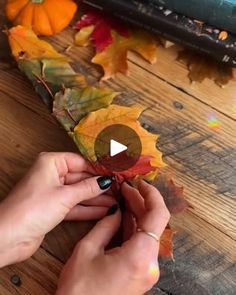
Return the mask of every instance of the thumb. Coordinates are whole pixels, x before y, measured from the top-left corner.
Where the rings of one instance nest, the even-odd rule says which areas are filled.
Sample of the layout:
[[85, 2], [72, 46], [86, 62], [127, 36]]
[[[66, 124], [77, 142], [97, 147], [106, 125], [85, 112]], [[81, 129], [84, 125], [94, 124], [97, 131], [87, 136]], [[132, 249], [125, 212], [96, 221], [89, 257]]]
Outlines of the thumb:
[[121, 222], [121, 214], [119, 208], [117, 204], [115, 204], [108, 210], [107, 215], [106, 217], [99, 221], [89, 233], [85, 236], [84, 240], [88, 241], [90, 245], [91, 243], [93, 246], [94, 244], [93, 249], [97, 253], [93, 253], [96, 255], [99, 253], [104, 252], [105, 247], [108, 245], [112, 238], [118, 230], [120, 226]]

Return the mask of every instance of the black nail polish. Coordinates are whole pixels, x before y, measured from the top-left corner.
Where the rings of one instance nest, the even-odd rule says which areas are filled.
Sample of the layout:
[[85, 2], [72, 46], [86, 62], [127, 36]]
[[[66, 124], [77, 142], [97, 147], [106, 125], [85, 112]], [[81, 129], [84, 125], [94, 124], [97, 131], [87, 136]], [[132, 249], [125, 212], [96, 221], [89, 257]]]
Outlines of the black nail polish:
[[104, 190], [108, 188], [112, 185], [112, 179], [111, 177], [101, 176], [103, 177], [99, 177], [97, 180], [99, 186], [101, 190]]
[[118, 205], [116, 204], [114, 205], [108, 209], [107, 214], [106, 212], [106, 216], [110, 216], [116, 213], [118, 209]]

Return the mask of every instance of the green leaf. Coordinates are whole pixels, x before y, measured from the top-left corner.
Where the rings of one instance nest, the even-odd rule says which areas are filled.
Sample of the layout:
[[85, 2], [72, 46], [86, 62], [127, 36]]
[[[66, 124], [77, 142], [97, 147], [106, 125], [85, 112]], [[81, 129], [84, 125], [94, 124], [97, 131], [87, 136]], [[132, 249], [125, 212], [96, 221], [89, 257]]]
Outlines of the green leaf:
[[53, 112], [58, 120], [64, 127], [68, 131], [73, 130], [74, 128], [84, 116], [91, 112], [104, 108], [110, 105], [115, 97], [118, 93], [108, 88], [103, 88], [87, 87], [83, 89], [74, 88], [72, 89], [68, 88], [62, 91], [58, 92], [55, 96], [53, 107]]
[[86, 87], [86, 81], [84, 76], [76, 73], [72, 68], [69, 63], [63, 60], [55, 59], [44, 59], [40, 60], [36, 59], [26, 60], [28, 59], [23, 59], [18, 62], [19, 69], [31, 80], [37, 92], [42, 98], [45, 103], [49, 106], [51, 106], [52, 99], [57, 92], [64, 88], [69, 87], [77, 87], [81, 88]]

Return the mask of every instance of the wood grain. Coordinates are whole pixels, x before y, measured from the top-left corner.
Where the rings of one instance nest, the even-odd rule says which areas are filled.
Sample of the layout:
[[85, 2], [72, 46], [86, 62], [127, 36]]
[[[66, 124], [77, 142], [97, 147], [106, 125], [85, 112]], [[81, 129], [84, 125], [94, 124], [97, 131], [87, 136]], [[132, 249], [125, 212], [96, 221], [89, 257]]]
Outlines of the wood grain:
[[[15, 294], [34, 295], [51, 295], [55, 293], [58, 279], [62, 268], [62, 264], [58, 260], [54, 258], [50, 255], [44, 250], [40, 249], [33, 257], [26, 261], [22, 263], [4, 268], [0, 270], [0, 289], [1, 295]], [[15, 275], [21, 278], [21, 286], [15, 286], [11, 281], [11, 277]]]
[[[159, 283], [149, 294], [198, 295], [234, 295], [236, 288], [235, 276], [236, 222], [236, 159], [236, 116], [233, 111], [235, 100], [236, 83], [231, 83], [222, 90], [208, 79], [201, 84], [189, 84], [185, 66], [175, 61], [176, 49], [172, 48], [164, 51], [161, 47], [158, 53], [160, 57], [156, 66], [151, 66], [134, 54], [129, 55], [130, 77], [119, 75], [104, 84], [122, 93], [115, 102], [127, 105], [141, 103], [147, 107], [140, 120], [145, 128], [161, 135], [158, 145], [164, 155], [164, 159], [169, 165], [168, 170], [174, 174], [178, 184], [184, 185], [187, 198], [194, 208], [184, 214], [173, 218], [172, 225], [178, 232], [174, 239], [175, 253], [175, 261], [161, 260], [162, 277]], [[0, 33], [0, 168], [0, 198], [4, 198], [6, 194], [32, 163], [40, 151], [76, 151], [74, 145], [35, 93], [30, 83], [18, 70], [10, 55], [5, 37]], [[75, 244], [91, 227], [93, 223], [63, 223], [46, 236], [43, 246], [47, 252], [41, 249], [36, 256], [23, 264], [0, 270], [0, 294], [6, 295], [11, 294], [54, 294], [56, 281], [63, 262], [67, 260]], [[91, 84], [97, 83], [102, 70], [89, 62], [93, 54], [93, 49], [73, 47], [67, 54], [74, 60], [73, 65], [75, 69], [85, 74]], [[73, 30], [69, 28], [49, 40], [58, 50], [63, 51], [73, 42]], [[221, 125], [219, 131], [210, 130], [207, 119], [210, 113], [217, 117]], [[22, 288], [16, 288], [9, 283], [9, 276], [18, 272], [23, 280]], [[2, 10], [4, 1], [0, 1], [0, 23], [5, 22]]]

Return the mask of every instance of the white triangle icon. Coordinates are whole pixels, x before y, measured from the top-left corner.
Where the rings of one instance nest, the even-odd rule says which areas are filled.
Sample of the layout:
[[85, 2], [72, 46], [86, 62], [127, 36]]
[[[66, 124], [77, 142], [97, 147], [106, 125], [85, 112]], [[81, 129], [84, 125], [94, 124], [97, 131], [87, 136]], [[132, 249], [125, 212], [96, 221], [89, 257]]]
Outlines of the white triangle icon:
[[112, 157], [128, 149], [127, 146], [124, 145], [114, 140], [110, 140], [110, 156]]

